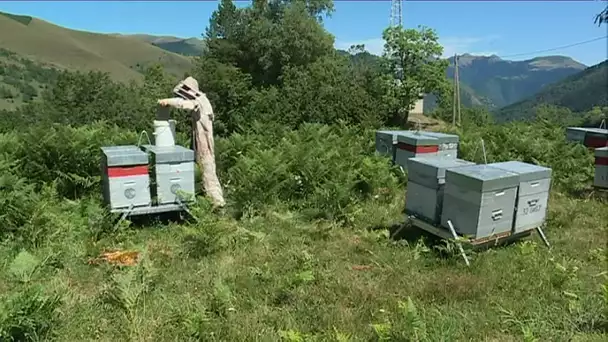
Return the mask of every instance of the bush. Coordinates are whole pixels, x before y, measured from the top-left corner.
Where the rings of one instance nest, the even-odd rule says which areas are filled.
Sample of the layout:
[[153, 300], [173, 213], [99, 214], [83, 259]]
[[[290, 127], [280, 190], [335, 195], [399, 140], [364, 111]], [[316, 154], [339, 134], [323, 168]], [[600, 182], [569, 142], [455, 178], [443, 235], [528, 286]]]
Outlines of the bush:
[[[276, 143], [264, 148], [260, 142], [245, 142], [243, 137], [238, 135], [232, 137], [236, 142], [233, 146], [239, 145], [244, 147], [242, 151], [235, 151], [229, 156], [223, 155], [222, 157], [235, 158], [223, 176], [229, 196], [237, 209], [243, 212], [258, 212], [266, 207], [278, 205], [291, 209], [303, 210], [306, 215], [312, 218], [323, 218], [341, 220], [346, 219], [353, 206], [376, 194], [382, 188], [399, 189], [398, 179], [391, 171], [385, 158], [373, 156], [371, 138], [361, 138], [369, 134], [360, 128], [306, 124], [299, 130], [289, 132]], [[276, 137], [267, 137], [267, 141], [272, 141]]]

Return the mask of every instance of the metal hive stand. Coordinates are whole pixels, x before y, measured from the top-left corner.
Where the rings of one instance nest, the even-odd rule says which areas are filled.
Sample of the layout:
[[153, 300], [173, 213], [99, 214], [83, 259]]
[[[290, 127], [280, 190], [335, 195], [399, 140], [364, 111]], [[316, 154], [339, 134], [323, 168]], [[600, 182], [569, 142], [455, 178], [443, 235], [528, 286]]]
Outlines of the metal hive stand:
[[[501, 242], [505, 242], [523, 237], [531, 234], [533, 230], [537, 230], [546, 247], [551, 247], [541, 227], [540, 226], [515, 234], [507, 232], [483, 238], [475, 239], [466, 238], [457, 234], [450, 219], [448, 220], [449, 230], [444, 229], [431, 224], [412, 215], [407, 215], [406, 218], [416, 227], [445, 240], [450, 240], [455, 242], [467, 266], [471, 265], [462, 245], [464, 243], [476, 247], [480, 247], [492, 243], [497, 244]], [[398, 230], [392, 235], [396, 235], [400, 232]]]
[[185, 212], [191, 217], [198, 221], [198, 219], [192, 213], [188, 208], [186, 203], [181, 201], [180, 199], [177, 199], [178, 203], [172, 204], [164, 204], [155, 206], [151, 205], [142, 207], [134, 207], [132, 204], [129, 208], [111, 209], [110, 212], [113, 213], [122, 213], [122, 214], [117, 222], [114, 227], [116, 229], [122, 221], [131, 216], [158, 214], [183, 210]]

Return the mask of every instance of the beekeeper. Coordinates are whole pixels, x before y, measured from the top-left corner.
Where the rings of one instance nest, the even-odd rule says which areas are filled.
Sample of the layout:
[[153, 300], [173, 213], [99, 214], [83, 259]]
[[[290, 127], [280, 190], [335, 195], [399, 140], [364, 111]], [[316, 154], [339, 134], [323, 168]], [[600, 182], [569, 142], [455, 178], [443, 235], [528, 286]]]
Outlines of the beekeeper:
[[175, 108], [187, 110], [192, 112], [193, 144], [196, 156], [196, 160], [203, 173], [203, 184], [205, 192], [209, 196], [216, 207], [223, 207], [225, 204], [222, 188], [217, 176], [215, 163], [214, 152], [213, 124], [214, 115], [212, 106], [205, 94], [200, 91], [197, 80], [191, 77], [188, 77], [182, 81], [173, 89], [173, 93], [178, 97], [162, 99], [158, 100], [158, 104], [163, 107], [168, 106]]

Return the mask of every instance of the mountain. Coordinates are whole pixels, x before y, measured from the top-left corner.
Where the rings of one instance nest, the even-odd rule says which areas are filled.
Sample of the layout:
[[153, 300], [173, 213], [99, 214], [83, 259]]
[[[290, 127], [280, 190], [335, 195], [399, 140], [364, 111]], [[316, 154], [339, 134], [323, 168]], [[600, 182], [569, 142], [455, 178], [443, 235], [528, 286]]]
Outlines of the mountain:
[[187, 56], [201, 56], [205, 50], [205, 44], [203, 40], [195, 38], [181, 38], [170, 36], [157, 36], [145, 34], [124, 35], [116, 34], [114, 35], [135, 38], [158, 47], [167, 51]]
[[132, 37], [93, 33], [68, 29], [32, 17], [15, 15], [0, 12], [0, 47], [37, 62], [52, 65], [61, 69], [84, 70], [96, 70], [108, 72], [117, 80], [142, 79], [140, 72], [141, 68], [154, 63], [161, 63], [168, 72], [180, 76], [191, 67], [192, 63], [189, 58], [166, 50]]
[[[539, 57], [528, 60], [520, 61], [503, 60], [497, 56], [477, 56], [465, 54], [459, 57], [459, 76], [462, 88], [462, 84], [466, 85], [468, 89], [463, 91], [467, 96], [477, 100], [482, 99], [490, 109], [497, 109], [522, 100], [540, 91], [545, 86], [560, 81], [567, 77], [578, 73], [586, 68], [586, 66], [568, 57], [562, 56], [551, 56]], [[454, 57], [449, 58], [450, 65], [447, 71], [449, 77], [454, 79]], [[463, 105], [467, 105], [463, 99]]]
[[505, 120], [529, 117], [533, 114], [534, 108], [540, 104], [549, 104], [567, 108], [574, 112], [583, 112], [591, 110], [595, 106], [604, 107], [608, 107], [608, 60], [607, 60], [568, 77], [560, 81], [546, 87], [534, 95], [524, 100], [503, 108], [496, 114], [498, 118]]

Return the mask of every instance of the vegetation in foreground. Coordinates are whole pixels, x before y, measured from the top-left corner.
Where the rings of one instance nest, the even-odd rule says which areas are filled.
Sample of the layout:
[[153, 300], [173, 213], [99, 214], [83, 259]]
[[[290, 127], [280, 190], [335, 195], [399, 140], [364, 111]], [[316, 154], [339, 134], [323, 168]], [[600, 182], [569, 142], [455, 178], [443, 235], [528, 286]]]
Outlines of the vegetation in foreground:
[[[554, 177], [546, 233], [553, 246], [547, 250], [537, 238], [491, 250], [472, 252], [472, 268], [467, 268], [450, 245], [407, 228], [400, 238], [389, 239], [394, 224], [402, 222], [406, 179], [389, 161], [373, 154], [373, 128], [407, 120], [407, 115], [399, 110], [421, 88], [441, 94], [445, 86], [439, 64], [433, 78], [426, 79], [409, 69], [406, 87], [395, 88], [389, 80], [396, 61], [387, 56], [381, 69], [354, 63], [335, 54], [316, 18], [332, 2], [286, 3], [277, 7], [257, 6], [238, 10], [225, 0], [211, 21], [207, 41], [211, 54], [200, 59], [193, 72], [203, 83], [218, 112], [218, 168], [230, 202], [225, 214], [213, 213], [203, 197], [193, 209], [198, 221], [129, 223], [114, 227], [99, 200], [99, 146], [135, 142], [154, 116], [154, 100], [169, 93], [174, 83], [158, 68], [148, 69], [144, 86], [116, 84], [106, 75], [60, 73], [52, 86], [42, 92], [41, 100], [2, 114], [0, 145], [0, 258], [0, 333], [0, 340], [129, 340], [138, 341], [191, 340], [345, 341], [349, 340], [442, 341], [472, 340], [505, 341], [604, 341], [608, 334], [608, 283], [606, 272], [608, 206], [598, 193], [588, 192], [593, 176], [593, 154], [582, 146], [567, 143], [554, 107], [539, 107], [535, 121], [494, 125], [487, 112], [465, 109], [461, 127], [445, 129], [461, 135], [460, 157], [482, 163], [480, 139], [484, 139], [488, 162], [515, 159], [553, 167]], [[106, 251], [136, 251], [136, 265], [113, 265], [98, 258]], [[413, 42], [426, 33], [432, 42], [432, 31], [387, 31], [386, 38], [400, 52], [403, 35]], [[293, 50], [288, 43], [296, 39], [310, 50]], [[441, 119], [451, 107], [447, 100], [435, 115]], [[252, 37], [266, 34], [267, 40], [251, 46]], [[181, 127], [180, 142], [187, 145], [187, 127]], [[177, 112], [179, 123], [186, 126], [188, 118]], [[433, 43], [424, 51], [440, 54]]]

